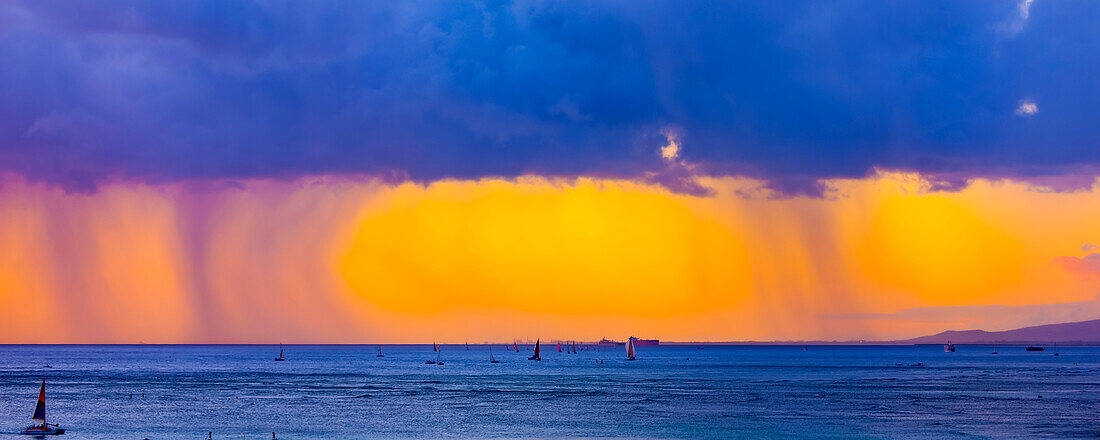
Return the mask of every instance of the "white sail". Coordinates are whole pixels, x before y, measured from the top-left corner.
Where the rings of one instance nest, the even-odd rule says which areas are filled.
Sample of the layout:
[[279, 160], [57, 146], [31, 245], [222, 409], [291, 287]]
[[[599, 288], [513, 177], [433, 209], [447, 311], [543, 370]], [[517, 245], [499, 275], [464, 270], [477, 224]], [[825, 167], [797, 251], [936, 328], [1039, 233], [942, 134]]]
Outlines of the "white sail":
[[629, 338], [628, 341], [626, 348], [627, 352], [627, 356], [629, 360], [634, 360], [635, 358], [635, 350], [633, 340], [633, 338]]

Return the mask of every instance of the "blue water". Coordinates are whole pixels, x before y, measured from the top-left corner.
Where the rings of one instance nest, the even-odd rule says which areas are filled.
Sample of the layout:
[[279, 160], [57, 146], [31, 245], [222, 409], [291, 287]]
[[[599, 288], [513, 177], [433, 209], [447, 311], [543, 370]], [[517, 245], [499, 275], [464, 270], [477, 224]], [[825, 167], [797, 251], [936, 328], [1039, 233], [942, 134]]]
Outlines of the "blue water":
[[436, 358], [430, 346], [383, 346], [385, 357], [375, 357], [374, 346], [286, 346], [287, 362], [273, 362], [278, 347], [264, 346], [0, 346], [0, 439], [12, 438], [29, 423], [41, 377], [47, 379], [48, 419], [70, 430], [63, 439], [199, 439], [212, 432], [215, 439], [264, 439], [274, 431], [283, 439], [489, 437], [797, 438], [1091, 438], [1100, 436], [1100, 347], [1066, 347], [1034, 354], [1019, 347], [1003, 347], [959, 346], [957, 353], [944, 353], [940, 346], [809, 346], [707, 346], [704, 350], [689, 346], [638, 347], [638, 361], [625, 362], [622, 348], [566, 354], [547, 349], [542, 362], [528, 361], [526, 346], [518, 353], [493, 346], [500, 364], [489, 364], [487, 346], [444, 346], [441, 358], [446, 365], [425, 365], [424, 360]]

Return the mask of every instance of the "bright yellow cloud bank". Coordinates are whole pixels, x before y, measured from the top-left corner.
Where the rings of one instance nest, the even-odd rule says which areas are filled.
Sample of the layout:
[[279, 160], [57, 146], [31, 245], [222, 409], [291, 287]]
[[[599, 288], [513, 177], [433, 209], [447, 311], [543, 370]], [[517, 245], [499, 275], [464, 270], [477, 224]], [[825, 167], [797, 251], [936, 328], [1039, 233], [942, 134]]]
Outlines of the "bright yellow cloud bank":
[[567, 182], [534, 178], [393, 185], [329, 178], [289, 182], [253, 181], [239, 185], [179, 184], [160, 187], [110, 185], [93, 195], [69, 194], [9, 177], [0, 191], [0, 289], [0, 342], [396, 342], [509, 340], [514, 337], [594, 339], [635, 335], [685, 340], [897, 338], [961, 327], [984, 326], [988, 329], [1093, 317], [1098, 277], [1065, 269], [1058, 258], [1084, 256], [1082, 244], [1099, 242], [1100, 196], [1095, 191], [1066, 194], [1039, 192], [1017, 183], [978, 181], [958, 193], [933, 192], [918, 175], [885, 173], [866, 179], [832, 181], [826, 199], [771, 199], [758, 182], [742, 179], [710, 179], [702, 182], [715, 190], [715, 197], [691, 197], [635, 182], [585, 179]]

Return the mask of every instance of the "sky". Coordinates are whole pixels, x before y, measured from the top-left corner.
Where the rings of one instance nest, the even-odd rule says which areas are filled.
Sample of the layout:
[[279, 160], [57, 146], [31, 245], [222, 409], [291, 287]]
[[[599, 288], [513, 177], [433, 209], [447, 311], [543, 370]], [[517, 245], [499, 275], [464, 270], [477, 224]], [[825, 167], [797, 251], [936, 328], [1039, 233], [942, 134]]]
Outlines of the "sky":
[[0, 343], [49, 342], [189, 343], [510, 341], [514, 338], [711, 340], [893, 339], [957, 329], [999, 330], [1037, 324], [1100, 318], [1100, 186], [1100, 131], [1090, 116], [1100, 99], [1100, 3], [1034, 0], [982, 2], [759, 1], [739, 2], [491, 2], [15, 1], [0, 3], [0, 315]]

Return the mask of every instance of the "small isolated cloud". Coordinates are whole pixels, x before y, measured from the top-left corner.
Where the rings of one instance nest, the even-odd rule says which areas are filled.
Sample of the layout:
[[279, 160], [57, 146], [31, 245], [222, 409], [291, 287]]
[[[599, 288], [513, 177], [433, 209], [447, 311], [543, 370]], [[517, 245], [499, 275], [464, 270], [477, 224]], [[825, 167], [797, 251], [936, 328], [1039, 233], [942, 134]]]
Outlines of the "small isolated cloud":
[[704, 197], [714, 195], [713, 190], [699, 183], [697, 170], [694, 165], [679, 159], [681, 148], [680, 134], [681, 130], [677, 127], [666, 127], [660, 131], [667, 143], [660, 147], [659, 152], [665, 163], [664, 168], [654, 172], [647, 173], [646, 180], [663, 186], [674, 192]]
[[680, 145], [679, 136], [674, 128], [664, 128], [661, 133], [666, 137], [667, 144], [660, 147], [660, 153], [662, 158], [668, 161], [672, 161], [678, 158], [680, 151]]
[[1088, 252], [1094, 251], [1095, 250], [1100, 249], [1100, 246], [1094, 245], [1096, 244], [1087, 243], [1081, 246], [1081, 251]]
[[1026, 117], [1030, 117], [1038, 113], [1039, 110], [1036, 103], [1030, 100], [1023, 100], [1017, 108], [1015, 112], [1016, 115]]

